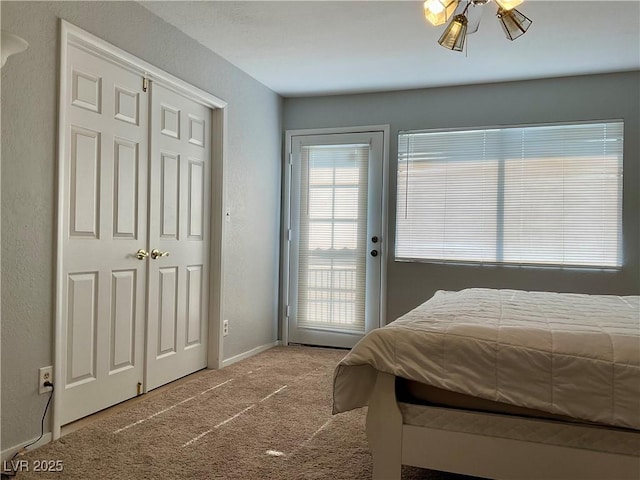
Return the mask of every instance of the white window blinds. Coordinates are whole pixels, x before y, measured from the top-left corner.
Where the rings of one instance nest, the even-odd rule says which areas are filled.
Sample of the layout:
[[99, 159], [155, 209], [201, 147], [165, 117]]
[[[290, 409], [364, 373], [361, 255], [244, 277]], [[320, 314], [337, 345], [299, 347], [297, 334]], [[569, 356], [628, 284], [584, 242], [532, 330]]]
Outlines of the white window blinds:
[[476, 262], [587, 267], [620, 267], [622, 263], [622, 199], [623, 121], [610, 122], [486, 129], [482, 130], [400, 132], [398, 144], [396, 259]]
[[303, 146], [301, 152], [300, 245], [299, 249], [298, 324], [308, 328], [330, 328], [334, 331], [365, 332], [366, 251], [369, 144], [361, 145]]

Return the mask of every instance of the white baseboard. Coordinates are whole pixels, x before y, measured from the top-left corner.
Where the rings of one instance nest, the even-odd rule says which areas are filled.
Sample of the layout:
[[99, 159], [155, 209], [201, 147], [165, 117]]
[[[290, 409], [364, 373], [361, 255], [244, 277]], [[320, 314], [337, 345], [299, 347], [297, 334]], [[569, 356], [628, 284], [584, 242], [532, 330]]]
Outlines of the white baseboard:
[[269, 344], [262, 345], [240, 354], [234, 356], [227, 359], [223, 360], [222, 364], [222, 368], [227, 367], [242, 360], [246, 359], [262, 352], [277, 346], [281, 345], [281, 341], [276, 341]]
[[[30, 440], [26, 441], [18, 445], [9, 448], [1, 452], [1, 460], [6, 461], [10, 460], [15, 453], [20, 450], [25, 446], [36, 440], [37, 437]], [[29, 451], [44, 445], [52, 441], [52, 434], [53, 433], [49, 432], [44, 434], [40, 440], [29, 447]]]

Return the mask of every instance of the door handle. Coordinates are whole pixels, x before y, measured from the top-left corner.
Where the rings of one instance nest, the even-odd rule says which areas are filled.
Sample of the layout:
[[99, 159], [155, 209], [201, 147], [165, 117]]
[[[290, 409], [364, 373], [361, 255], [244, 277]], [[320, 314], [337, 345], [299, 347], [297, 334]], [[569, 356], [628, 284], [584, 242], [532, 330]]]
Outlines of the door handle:
[[372, 257], [377, 257], [378, 255], [378, 251], [375, 249], [370, 252], [370, 253]]
[[163, 252], [157, 249], [153, 249], [151, 252], [151, 256], [154, 260], [160, 257], [164, 257], [169, 256], [169, 251]]
[[139, 249], [136, 253], [135, 255], [138, 260], [143, 260], [149, 256], [149, 253], [143, 249]]

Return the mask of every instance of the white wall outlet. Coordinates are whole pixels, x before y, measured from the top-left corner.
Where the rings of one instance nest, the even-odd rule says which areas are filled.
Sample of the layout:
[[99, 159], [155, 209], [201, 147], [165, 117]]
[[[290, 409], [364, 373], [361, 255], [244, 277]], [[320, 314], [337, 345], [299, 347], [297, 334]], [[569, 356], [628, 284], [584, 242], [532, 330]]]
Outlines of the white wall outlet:
[[45, 382], [49, 382], [53, 383], [53, 369], [52, 365], [47, 367], [43, 367], [39, 369], [39, 393], [44, 394], [50, 392], [52, 389], [52, 387], [43, 386]]
[[223, 321], [223, 336], [227, 336], [229, 333], [229, 321], [230, 320], [226, 319], [224, 320]]

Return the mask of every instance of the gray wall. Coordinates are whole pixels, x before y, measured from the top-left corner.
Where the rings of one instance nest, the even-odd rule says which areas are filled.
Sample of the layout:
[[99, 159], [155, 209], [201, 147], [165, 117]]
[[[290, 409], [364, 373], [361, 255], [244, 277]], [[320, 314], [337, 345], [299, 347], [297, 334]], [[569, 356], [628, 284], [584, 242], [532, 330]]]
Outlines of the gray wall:
[[232, 220], [225, 224], [225, 318], [230, 319], [230, 334], [224, 341], [224, 357], [229, 357], [277, 340], [277, 293], [281, 161], [282, 99], [264, 86], [137, 4], [128, 2], [8, 2], [2, 1], [2, 28], [20, 35], [31, 44], [27, 51], [9, 59], [2, 71], [2, 226], [2, 373], [2, 450], [37, 436], [46, 397], [37, 395], [37, 368], [53, 364], [54, 320], [53, 316], [56, 161], [59, 30], [59, 18], [63, 18], [78, 26], [228, 102], [228, 166], [227, 201]]
[[[626, 73], [471, 86], [417, 90], [387, 93], [286, 99], [284, 109], [284, 129], [295, 129], [384, 124], [391, 124], [389, 184], [389, 249], [387, 286], [387, 323], [429, 298], [439, 289], [456, 290], [469, 287], [505, 288], [610, 294], [640, 294], [639, 249], [639, 233], [640, 211], [638, 190], [640, 183], [640, 90], [640, 73]], [[395, 230], [397, 143], [398, 131], [408, 129], [487, 126], [608, 119], [625, 120], [623, 225], [624, 247], [624, 268], [619, 272], [562, 270], [500, 266], [491, 267], [395, 262], [393, 258]]]

